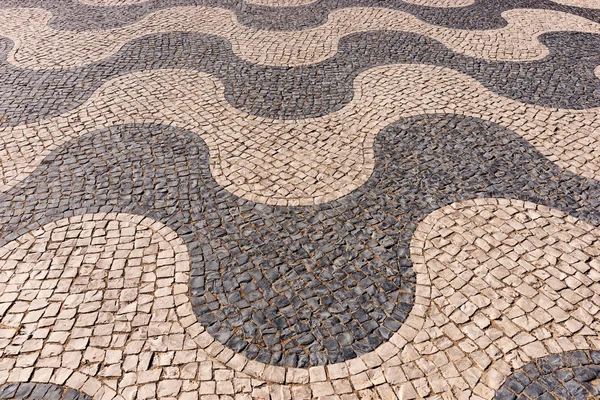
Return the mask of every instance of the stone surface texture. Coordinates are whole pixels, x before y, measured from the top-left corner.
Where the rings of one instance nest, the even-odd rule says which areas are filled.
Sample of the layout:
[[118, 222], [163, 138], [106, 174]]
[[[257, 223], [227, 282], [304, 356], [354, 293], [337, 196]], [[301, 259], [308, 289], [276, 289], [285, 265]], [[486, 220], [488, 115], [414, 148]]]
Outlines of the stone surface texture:
[[600, 3], [591, 0], [0, 0], [0, 399], [84, 400], [137, 399], [225, 400], [368, 399], [588, 399], [600, 397]]

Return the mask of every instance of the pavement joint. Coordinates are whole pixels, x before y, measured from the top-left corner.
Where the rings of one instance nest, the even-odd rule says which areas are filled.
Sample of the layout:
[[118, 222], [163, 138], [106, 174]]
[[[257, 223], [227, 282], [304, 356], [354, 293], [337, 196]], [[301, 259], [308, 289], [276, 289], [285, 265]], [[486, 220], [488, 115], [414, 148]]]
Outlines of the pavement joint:
[[412, 0], [408, 1], [336, 0], [46, 0], [0, 0], [0, 268], [0, 398], [57, 400], [170, 399], [194, 400], [299, 399], [580, 399], [600, 396], [600, 41], [598, 0]]

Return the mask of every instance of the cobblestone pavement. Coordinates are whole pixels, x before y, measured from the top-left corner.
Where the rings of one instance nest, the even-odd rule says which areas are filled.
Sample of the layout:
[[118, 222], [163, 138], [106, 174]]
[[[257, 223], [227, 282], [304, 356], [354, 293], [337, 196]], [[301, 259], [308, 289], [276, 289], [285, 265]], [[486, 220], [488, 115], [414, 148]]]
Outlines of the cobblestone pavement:
[[95, 399], [502, 399], [600, 399], [600, 1], [591, 0], [0, 0], [0, 399], [88, 400]]

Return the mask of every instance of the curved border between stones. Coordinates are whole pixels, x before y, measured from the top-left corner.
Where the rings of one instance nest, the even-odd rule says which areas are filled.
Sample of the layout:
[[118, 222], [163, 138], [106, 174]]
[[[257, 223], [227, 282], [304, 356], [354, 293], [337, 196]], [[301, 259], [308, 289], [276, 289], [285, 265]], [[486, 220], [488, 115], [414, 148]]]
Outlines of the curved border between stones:
[[429, 235], [435, 227], [436, 221], [445, 215], [445, 211], [449, 208], [458, 210], [467, 207], [482, 205], [512, 205], [522, 208], [534, 208], [549, 212], [553, 212], [552, 208], [520, 200], [497, 198], [481, 198], [457, 202], [433, 211], [418, 224], [410, 242], [410, 257], [416, 277], [414, 305], [406, 320], [388, 342], [382, 344], [375, 350], [345, 362], [305, 368], [299, 368], [276, 366], [251, 360], [240, 354], [236, 354], [230, 349], [216, 340], [200, 325], [200, 333], [192, 338], [197, 344], [216, 360], [235, 370], [246, 374], [252, 377], [275, 383], [296, 384], [308, 384], [311, 371], [326, 368], [330, 379], [341, 379], [350, 377], [370, 369], [381, 367], [384, 362], [397, 355], [403, 350], [404, 346], [415, 338], [425, 323], [426, 316], [431, 300], [431, 282], [429, 273], [426, 266], [424, 252], [427, 239]]
[[[375, 350], [345, 362], [306, 368], [298, 368], [275, 366], [250, 360], [228, 348], [216, 340], [204, 329], [191, 308], [191, 298], [188, 285], [188, 303], [183, 303], [175, 309], [178, 320], [185, 332], [208, 356], [234, 370], [265, 381], [282, 384], [309, 384], [314, 383], [311, 378], [313, 371], [321, 375], [326, 374], [331, 379], [353, 378], [366, 371], [380, 368], [384, 362], [397, 355], [403, 350], [404, 346], [413, 340], [423, 327], [431, 300], [431, 281], [426, 265], [424, 252], [429, 234], [434, 231], [437, 221], [448, 214], [448, 209], [458, 210], [468, 207], [488, 205], [513, 206], [525, 209], [536, 209], [560, 216], [565, 213], [549, 207], [526, 201], [500, 198], [479, 198], [452, 203], [434, 211], [424, 218], [417, 226], [410, 242], [410, 253], [416, 278], [414, 305], [407, 319], [389, 341], [381, 345]], [[87, 215], [92, 215], [92, 220], [114, 219], [118, 221], [122, 220], [147, 227], [164, 238], [171, 246], [176, 256], [183, 253], [179, 260], [187, 263], [189, 269], [189, 251], [182, 238], [176, 231], [164, 224], [151, 218], [136, 214], [112, 212], [104, 213], [85, 214], [61, 219], [78, 223]], [[85, 384], [81, 383], [80, 387], [71, 383], [70, 379], [65, 379], [68, 386], [99, 398], [115, 398], [116, 394], [110, 397], [111, 390], [106, 394], [107, 387], [95, 378], [89, 378], [94, 379], [90, 385], [95, 385], [97, 390], [85, 389]], [[22, 238], [26, 240], [34, 235], [33, 229], [15, 240], [8, 248], [18, 246]], [[56, 225], [58, 221], [43, 225], [48, 228]], [[106, 388], [101, 397], [96, 395], [101, 388]], [[398, 382], [399, 390], [402, 391], [404, 382]], [[385, 375], [386, 370], [380, 372]]]
[[[543, 137], [538, 141], [539, 132], [531, 129], [525, 130], [521, 129], [522, 124], [516, 124], [511, 120], [497, 118], [495, 114], [482, 114], [482, 110], [444, 110], [424, 108], [409, 112], [400, 108], [392, 114], [381, 118], [375, 126], [380, 127], [361, 131], [362, 150], [355, 153], [363, 155], [359, 173], [344, 187], [339, 186], [334, 190], [323, 189], [324, 194], [302, 197], [272, 197], [242, 188], [229, 179], [221, 170], [221, 161], [218, 141], [213, 133], [198, 132], [203, 129], [186, 121], [175, 121], [143, 116], [137, 119], [128, 114], [126, 119], [104, 123], [103, 127], [117, 125], [139, 123], [170, 125], [193, 132], [205, 141], [211, 156], [209, 163], [215, 181], [225, 189], [236, 196], [255, 202], [272, 205], [285, 205], [290, 206], [319, 204], [343, 197], [362, 185], [368, 180], [374, 169], [375, 161], [373, 145], [380, 130], [401, 118], [408, 116], [437, 113], [450, 113], [477, 117], [493, 122], [512, 130], [538, 150], [542, 155], [562, 168], [583, 177], [595, 179], [597, 171], [570, 164], [570, 159], [561, 159], [555, 151], [556, 144], [550, 146], [548, 140]], [[221, 80], [207, 73], [178, 69], [161, 69], [131, 73], [108, 81], [91, 95], [85, 103], [73, 110], [44, 122], [47, 126], [59, 120], [71, 125], [76, 115], [101, 97], [106, 88], [135, 78], [143, 79], [163, 73], [167, 75], [177, 73], [206, 77], [214, 86], [212, 104], [219, 102], [222, 108], [228, 110], [233, 118], [246, 118], [249, 114], [234, 107], [224, 97], [224, 86]], [[488, 94], [504, 101], [504, 97], [496, 94], [465, 74], [449, 68], [418, 64], [392, 64], [370, 68], [357, 76], [353, 82], [353, 99], [341, 109], [327, 115], [332, 116], [302, 119], [303, 123], [318, 121], [323, 121], [334, 116], [346, 116], [355, 107], [361, 106], [362, 98], [369, 88], [368, 80], [375, 74], [398, 68], [402, 68], [435, 71], [446, 79], [452, 74]], [[80, 128], [73, 128], [70, 132], [56, 140], [43, 151], [21, 166], [19, 173], [12, 176], [9, 183], [0, 185], [0, 191], [6, 191], [31, 174], [49, 153], [63, 143], [81, 135]], [[532, 106], [516, 101], [510, 100], [515, 106], [527, 109], [557, 112], [575, 116], [582, 115], [594, 124], [596, 114], [600, 112], [600, 108], [582, 110], [554, 109]], [[562, 131], [558, 128], [564, 126], [572, 126], [572, 122], [556, 123], [550, 126], [564, 136], [569, 134], [571, 140], [580, 140], [585, 133]], [[28, 126], [0, 128], [0, 133], [7, 132], [7, 137], [20, 129], [29, 128], [40, 125], [28, 124]], [[589, 154], [581, 151], [577, 155], [587, 155], [591, 157], [583, 166], [597, 162], [592, 156], [596, 148], [588, 144]], [[289, 122], [295, 120], [277, 120], [258, 116], [255, 120], [265, 123]], [[95, 126], [88, 128], [80, 124], [82, 129], [98, 130], [102, 125], [94, 122]], [[594, 138], [595, 131], [591, 125], [585, 134]], [[526, 113], [521, 115], [517, 121], [528, 121]], [[574, 151], [572, 144], [567, 150]]]
[[[159, 235], [173, 248], [175, 260], [178, 255], [183, 255], [182, 259], [188, 264], [188, 275], [191, 268], [188, 248], [179, 234], [167, 225], [150, 217], [132, 213], [120, 212], [112, 212], [108, 213], [87, 213], [58, 219], [34, 228], [1, 246], [13, 250], [22, 243], [35, 238], [34, 232], [40, 229], [50, 230], [57, 226], [60, 221], [65, 221], [69, 224], [81, 222], [87, 216], [91, 216], [92, 221], [110, 220], [133, 223], [147, 228], [155, 234]], [[48, 382], [35, 381], [35, 377], [30, 381], [27, 375], [27, 380], [11, 379], [7, 376], [0, 378], [0, 384], [21, 383], [29, 382], [34, 383], [46, 383], [66, 386], [100, 400], [125, 399], [124, 397], [95, 377], [86, 375], [71, 369], [62, 367], [59, 371], [63, 371], [67, 374], [63, 380], [52, 379]], [[186, 333], [194, 332], [200, 325], [192, 311], [192, 315], [186, 314], [185, 303], [175, 309], [179, 322]], [[191, 311], [191, 303], [189, 305]]]
[[[60, 399], [65, 399], [68, 392], [72, 390], [79, 393], [77, 396], [86, 395], [90, 396], [88, 394], [65, 385], [58, 384], [54, 383], [28, 382], [21, 382], [19, 383], [15, 382], [13, 383], [7, 383], [0, 385], [0, 399], [28, 399], [26, 400], [34, 399], [38, 399], [31, 396], [33, 392], [35, 392], [37, 386], [42, 385], [50, 385], [51, 387], [58, 388], [62, 389], [62, 394]], [[21, 384], [26, 384], [34, 386], [30, 391], [29, 394], [23, 397], [16, 397]], [[12, 385], [16, 385], [14, 395], [10, 397], [3, 397], [7, 395], [2, 392]], [[41, 396], [40, 400], [51, 400], [53, 397], [47, 397], [48, 392]], [[46, 389], [50, 391], [50, 388]], [[67, 397], [70, 399], [72, 397]]]
[[[332, 379], [348, 378], [369, 369], [380, 367], [382, 363], [401, 352], [403, 346], [415, 337], [423, 325], [429, 302], [429, 276], [423, 263], [416, 268], [415, 303], [407, 319], [389, 341], [381, 345], [375, 350], [345, 362], [306, 368], [299, 368], [276, 366], [251, 360], [227, 347], [212, 337], [202, 326], [192, 308], [188, 282], [187, 302], [176, 307], [175, 312], [178, 320], [187, 335], [210, 357], [235, 371], [245, 373], [251, 377], [274, 383], [299, 384], [309, 384], [310, 370], [327, 368]], [[87, 216], [91, 216], [92, 221], [110, 220], [121, 221], [143, 226], [160, 235], [169, 243], [175, 254], [175, 258], [187, 263], [189, 272], [191, 268], [188, 248], [183, 239], [176, 231], [161, 222], [150, 217], [131, 213], [113, 212], [109, 213], [87, 213], [59, 219], [32, 229], [6, 244], [3, 247], [13, 250], [23, 243], [36, 237], [34, 233], [38, 229], [50, 230], [57, 226], [61, 220], [68, 224], [81, 222]], [[100, 380], [70, 369], [61, 369], [69, 373], [63, 381], [37, 382], [44, 383], [63, 384], [99, 399], [123, 398]], [[26, 382], [18, 379], [10, 380], [8, 376], [0, 380], [0, 384]], [[105, 392], [99, 392], [102, 388]]]
[[[389, 340], [370, 352], [345, 362], [302, 368], [276, 366], [251, 360], [240, 354], [236, 353], [215, 339], [197, 322], [199, 329], [193, 323], [193, 330], [199, 333], [192, 337], [196, 344], [216, 360], [236, 371], [244, 373], [254, 378], [263, 379], [273, 383], [298, 384], [308, 384], [311, 371], [319, 370], [327, 368], [330, 379], [340, 379], [347, 378], [373, 368], [381, 367], [383, 363], [401, 352], [405, 345], [414, 339], [424, 324], [427, 311], [430, 303], [431, 283], [424, 260], [423, 251], [424, 241], [416, 240], [414, 235], [410, 245], [411, 257], [416, 278], [414, 304], [408, 317], [397, 331]], [[439, 215], [437, 210], [432, 214], [434, 219]], [[423, 223], [416, 228], [415, 235]], [[432, 225], [425, 225], [431, 230]]]
[[[600, 0], [550, 0], [553, 2], [562, 5], [572, 7], [584, 8], [585, 9], [600, 10]], [[586, 4], [586, 1], [596, 3], [594, 4]]]
[[[460, 8], [470, 6], [474, 4], [477, 0], [404, 0], [406, 3], [425, 7], [442, 8]], [[318, 2], [320, 0], [242, 0], [246, 3], [267, 7], [282, 8], [305, 6], [312, 5]], [[96, 7], [115, 7], [129, 5], [136, 5], [148, 3], [152, 0], [75, 0], [79, 3]]]
[[[53, 14], [43, 9], [8, 8], [0, 11], [0, 20], [8, 21], [19, 20], [0, 32], [2, 36], [11, 40], [15, 43], [6, 56], [7, 62], [15, 67], [42, 70], [69, 68], [86, 66], [113, 56], [127, 44], [147, 35], [176, 31], [215, 35], [230, 43], [233, 53], [242, 60], [261, 66], [289, 67], [313, 65], [336, 56], [341, 40], [351, 34], [378, 31], [403, 32], [417, 34], [438, 42], [455, 53], [484, 60], [511, 61], [526, 61], [541, 60], [550, 54], [549, 48], [538, 39], [542, 34], [559, 31], [580, 32], [600, 34], [600, 24], [586, 20], [582, 17], [558, 11], [523, 8], [513, 9], [502, 12], [501, 17], [508, 23], [505, 27], [494, 30], [463, 30], [441, 27], [427, 23], [404, 11], [390, 10], [383, 7], [347, 7], [330, 13], [325, 24], [311, 29], [281, 33], [265, 30], [253, 30], [243, 26], [234, 12], [215, 7], [193, 6], [182, 6], [154, 11], [127, 28], [117, 28], [107, 31], [86, 31], [86, 35], [76, 31], [63, 31], [52, 28], [49, 24]], [[189, 24], [181, 13], [206, 17], [206, 25]], [[100, 39], [101, 45], [86, 50], [85, 41]], [[159, 28], [153, 26], [152, 21], [160, 18], [169, 22]], [[51, 47], [49, 52], [39, 51], [41, 42]], [[284, 55], [280, 56], [268, 50], [274, 45]], [[320, 40], [322, 47], [310, 47], [312, 40]], [[110, 34], [114, 41], [102, 41], [99, 37]], [[73, 59], [78, 52], [73, 50], [85, 51], [84, 57]], [[20, 23], [20, 13], [24, 13], [28, 24]], [[59, 58], [45, 57], [48, 53], [59, 54]], [[219, 21], [228, 29], [223, 30], [216, 25]], [[51, 52], [53, 48], [65, 48], [69, 50]], [[480, 41], [488, 41], [488, 46], [480, 47]], [[526, 26], [524, 19], [530, 20], [531, 24]], [[355, 23], [350, 28], [347, 19]], [[548, 25], [548, 19], [553, 19], [553, 25]], [[364, 16], [366, 12], [374, 14]]]
[[[124, 400], [126, 399], [100, 380], [95, 377], [89, 376], [69, 368], [61, 367], [60, 370], [68, 374], [68, 379], [62, 382], [52, 380], [48, 382], [44, 382], [31, 379], [23, 380], [15, 379], [11, 381], [7, 380], [0, 385], [0, 388], [7, 385], [12, 384], [30, 383], [37, 384], [48, 384], [61, 386], [67, 389], [72, 389], [98, 400]], [[75, 380], [83, 378], [82, 384], [74, 384]]]

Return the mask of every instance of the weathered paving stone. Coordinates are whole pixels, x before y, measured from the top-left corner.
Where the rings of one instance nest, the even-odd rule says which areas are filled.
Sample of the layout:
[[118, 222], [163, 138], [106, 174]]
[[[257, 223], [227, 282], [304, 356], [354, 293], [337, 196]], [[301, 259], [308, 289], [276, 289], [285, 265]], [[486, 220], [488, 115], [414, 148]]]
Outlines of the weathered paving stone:
[[[503, 96], [543, 106], [580, 109], [600, 106], [600, 80], [592, 73], [600, 61], [600, 36], [590, 34], [559, 32], [545, 34], [539, 39], [550, 48], [550, 55], [542, 60], [526, 62], [501, 62], [477, 59], [456, 54], [435, 41], [419, 35], [397, 32], [367, 32], [344, 37], [335, 57], [314, 65], [290, 68], [259, 66], [243, 61], [233, 54], [228, 41], [209, 35], [174, 33], [151, 36], [129, 43], [110, 59], [84, 67], [57, 71], [47, 70], [36, 71], [16, 68], [4, 62], [0, 63], [0, 72], [3, 77], [0, 88], [5, 95], [0, 97], [1, 123], [15, 125], [57, 115], [80, 105], [107, 80], [135, 71], [162, 68], [181, 68], [205, 71], [219, 78], [225, 86], [226, 99], [234, 106], [257, 116], [292, 119], [322, 116], [340, 109], [353, 98], [353, 79], [360, 73], [374, 66], [401, 63], [429, 64], [449, 67], [475, 78], [487, 88]], [[12, 44], [0, 39], [0, 52], [5, 54]]]
[[[415, 389], [421, 397], [440, 395], [452, 398], [469, 398], [475, 395], [491, 400], [496, 393], [507, 394], [500, 389], [511, 374], [518, 379], [509, 382], [513, 391], [520, 392], [528, 384], [520, 399], [536, 398], [543, 393], [542, 385], [556, 387], [556, 391], [538, 398], [564, 398], [556, 379], [544, 375], [556, 360], [553, 355], [567, 353], [566, 357], [582, 363], [587, 359], [583, 351], [598, 348], [597, 325], [600, 301], [597, 296], [597, 277], [600, 272], [600, 232], [597, 227], [545, 206], [518, 200], [483, 198], [454, 203], [431, 213], [417, 226], [411, 244], [411, 254], [418, 287], [415, 302], [426, 304], [425, 310], [414, 307], [410, 317], [421, 317], [424, 321], [415, 327], [417, 334], [408, 336], [399, 361], [412, 380], [411, 385], [403, 385], [403, 389]], [[578, 369], [582, 376], [590, 377], [588, 372]], [[419, 291], [420, 284], [432, 289]], [[531, 362], [538, 363], [539, 370], [532, 367]], [[418, 295], [424, 292], [425, 299]]]
[[[176, 7], [158, 11], [130, 26], [115, 29], [77, 32], [56, 30], [46, 25], [53, 15], [47, 11], [39, 9], [9, 9], [0, 13], [0, 34], [17, 43], [15, 50], [9, 53], [8, 60], [12, 65], [35, 69], [53, 69], [84, 65], [100, 60], [111, 55], [128, 42], [147, 35], [165, 32], [193, 32], [217, 35], [230, 41], [235, 54], [247, 61], [261, 65], [290, 66], [310, 65], [334, 56], [340, 39], [352, 33], [376, 31], [399, 31], [420, 34], [440, 42], [457, 53], [488, 60], [519, 61], [528, 61], [541, 59], [547, 55], [548, 49], [536, 39], [545, 33], [561, 31], [569, 31], [600, 34], [600, 25], [581, 17], [557, 11], [534, 9], [517, 9], [502, 13], [508, 24], [501, 29], [468, 31], [429, 24], [406, 12], [374, 7], [362, 7], [337, 10], [329, 16], [327, 23], [314, 29], [286, 32], [251, 29], [240, 24], [231, 11], [208, 7]], [[320, 43], [316, 47], [310, 43]]]
[[73, 389], [53, 384], [43, 383], [11, 383], [0, 386], [0, 399], [31, 400], [92, 400], [91, 396], [79, 392]]
[[54, 15], [52, 26], [61, 29], [77, 30], [104, 29], [130, 24], [142, 18], [149, 13], [162, 8], [189, 5], [221, 7], [235, 11], [238, 19], [241, 23], [256, 29], [283, 30], [308, 29], [325, 23], [330, 12], [340, 8], [365, 6], [384, 7], [409, 12], [430, 23], [462, 29], [491, 29], [503, 27], [507, 22], [500, 16], [504, 11], [517, 8], [536, 8], [562, 11], [579, 15], [594, 21], [600, 22], [600, 10], [567, 5], [549, 0], [505, 0], [501, 1], [489, 0], [481, 0], [465, 7], [451, 8], [441, 8], [425, 6], [392, 0], [326, 0], [294, 7], [272, 7], [236, 0], [155, 0], [133, 4], [127, 4], [110, 7], [101, 7], [80, 3], [75, 0], [63, 1], [53, 0], [41, 2], [34, 0], [4, 0], [0, 6], [5, 7], [42, 7], [51, 11]]
[[[595, 108], [600, 107], [600, 35], [571, 32], [600, 22], [600, 3], [596, 0], [246, 0], [1, 0], [0, 8], [43, 8], [53, 13], [48, 25], [71, 40], [95, 29], [128, 28], [157, 10], [186, 5], [212, 6], [233, 11], [255, 42], [169, 29], [155, 14], [148, 34], [102, 53], [97, 44], [70, 49], [69, 39], [50, 57], [52, 39], [39, 51], [40, 60], [57, 60], [75, 49], [84, 49], [63, 65], [87, 65], [75, 68], [31, 62], [23, 42], [0, 39], [0, 126], [34, 123], [80, 107], [103, 83], [120, 76], [122, 86], [134, 85], [132, 72], [158, 70], [197, 70], [212, 75], [188, 74], [179, 88], [207, 79], [219, 89], [221, 81], [232, 112], [247, 111], [242, 125], [221, 124], [214, 140], [221, 146], [227, 128], [242, 135], [263, 117], [297, 121], [270, 121], [311, 128], [309, 120], [339, 111], [360, 94], [363, 102], [346, 116], [363, 129], [378, 111], [387, 112], [386, 99], [369, 104], [369, 89], [382, 80], [359, 81], [368, 69], [391, 77], [411, 72], [433, 86], [435, 71], [446, 78], [457, 72], [470, 76], [494, 94], [494, 120], [515, 130], [478, 119], [449, 113], [469, 113], [468, 105], [450, 90], [433, 92], [444, 100], [418, 109], [422, 116], [384, 118], [375, 145], [375, 171], [365, 184], [351, 184], [317, 206], [272, 206], [239, 198], [217, 184], [210, 173], [208, 149], [188, 116], [199, 104], [172, 108], [182, 96], [154, 96], [163, 81], [151, 78], [131, 92], [144, 89], [151, 100], [136, 107], [163, 110], [159, 125], [144, 116], [139, 124], [115, 125], [131, 121], [101, 111], [112, 104], [110, 88], [95, 105], [95, 111], [32, 133], [27, 128], [4, 140], [10, 155], [0, 162], [3, 167], [50, 147], [56, 149], [26, 178], [0, 195], [0, 398], [13, 399], [212, 399], [413, 399], [417, 398], [576, 399], [600, 398], [600, 261], [600, 182], [560, 169], [588, 163], [595, 153]], [[431, 26], [430, 36], [377, 30], [345, 36], [355, 6], [405, 11]], [[301, 172], [304, 160], [283, 157], [287, 130], [253, 149], [265, 162], [252, 171], [269, 177], [266, 197], [278, 204], [279, 182], [294, 182], [278, 165], [288, 163]], [[328, 169], [310, 178], [343, 182], [349, 166], [330, 165], [328, 156], [358, 136], [336, 131], [333, 146], [329, 135], [313, 149], [329, 149], [310, 160]], [[277, 42], [282, 32], [316, 28], [332, 30], [318, 39], [295, 43], [300, 55], [293, 60]], [[557, 10], [558, 23], [539, 36], [509, 28], [544, 10]], [[439, 27], [492, 32], [496, 42], [470, 42], [459, 35], [445, 45], [431, 38]], [[548, 129], [555, 121], [530, 105], [588, 111], [567, 111], [570, 135]], [[229, 147], [234, 156], [248, 154], [243, 140]], [[132, 116], [139, 112], [129, 100], [118, 104]], [[246, 52], [232, 52], [232, 44], [249, 43]], [[537, 140], [561, 150], [546, 154]], [[384, 66], [413, 63], [413, 70]], [[273, 36], [256, 46], [265, 29]], [[75, 139], [59, 139], [73, 127]], [[77, 131], [78, 122], [95, 130]], [[338, 49], [327, 48], [341, 36]], [[290, 35], [310, 37], [310, 30]], [[489, 108], [476, 115], [488, 119]], [[328, 25], [338, 15], [350, 16]], [[279, 154], [269, 153], [280, 144]]]
[[170, 127], [147, 125], [119, 126], [81, 137], [52, 153], [32, 175], [0, 199], [2, 236], [6, 241], [50, 221], [80, 213], [101, 212], [128, 212], [150, 216], [176, 230], [186, 240], [192, 259], [191, 296], [199, 320], [216, 339], [248, 358], [277, 365], [302, 366], [339, 362], [373, 350], [386, 341], [399, 328], [412, 308], [413, 279], [408, 247], [415, 225], [432, 211], [457, 201], [481, 197], [515, 198], [547, 205], [598, 225], [600, 184], [562, 171], [516, 135], [493, 124], [472, 118], [440, 115], [402, 120], [381, 131], [376, 143], [376, 169], [370, 180], [358, 190], [336, 201], [313, 207], [274, 207], [241, 200], [219, 188], [209, 174], [206, 146], [195, 136]]
[[[379, 209], [375, 198], [359, 205], [356, 201], [337, 210], [333, 207], [303, 208], [270, 207], [240, 200], [217, 186], [209, 174], [206, 148], [195, 136], [160, 127], [117, 127], [104, 134], [96, 134], [71, 144], [84, 153], [77, 156], [65, 149], [48, 158], [42, 173], [48, 183], [66, 178], [64, 167], [84, 168], [77, 175], [95, 177], [68, 183], [69, 191], [87, 187], [94, 198], [84, 194], [72, 197], [60, 190], [45, 197], [46, 216], [32, 216], [35, 221], [50, 221], [52, 214], [66, 216], [72, 211], [100, 212], [119, 209], [146, 214], [177, 228], [179, 233], [188, 240], [193, 263], [191, 289], [199, 319], [216, 338], [253, 359], [275, 364], [299, 366], [341, 361], [372, 350], [391, 336], [388, 320], [403, 322], [412, 306], [413, 278], [406, 255], [401, 260], [395, 246], [398, 234]], [[122, 166], [126, 175], [99, 167], [97, 154], [103, 154]], [[364, 228], [357, 230], [351, 226], [353, 221], [364, 221]], [[347, 328], [354, 334], [351, 341], [342, 334]], [[165, 165], [151, 166], [153, 156]], [[153, 142], [153, 146], [146, 146], [145, 140]]]
[[525, 365], [520, 369], [512, 373], [496, 393], [494, 399], [499, 400], [530, 399], [591, 399], [600, 397], [600, 351], [594, 350], [590, 351], [574, 351], [542, 357], [535, 361]]

